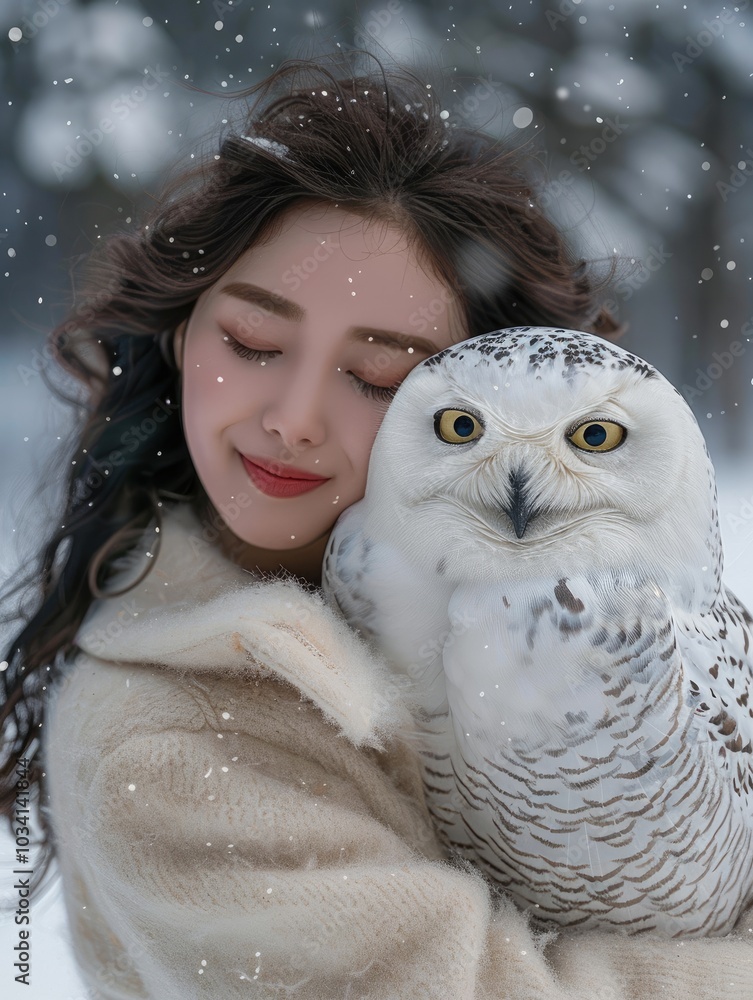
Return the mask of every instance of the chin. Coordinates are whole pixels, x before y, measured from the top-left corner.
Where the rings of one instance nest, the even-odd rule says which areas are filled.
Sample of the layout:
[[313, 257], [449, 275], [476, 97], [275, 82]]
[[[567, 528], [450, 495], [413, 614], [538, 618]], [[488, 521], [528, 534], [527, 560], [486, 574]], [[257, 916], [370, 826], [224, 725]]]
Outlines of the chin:
[[[273, 552], [289, 552], [305, 548], [326, 537], [332, 529], [332, 525], [321, 531], [313, 530], [298, 533], [288, 527], [281, 532], [273, 531], [259, 532], [258, 525], [250, 528], [249, 531], [238, 536], [236, 530], [229, 524], [228, 526], [239, 539], [239, 544], [244, 544], [262, 550]], [[295, 534], [295, 538], [290, 538], [291, 534]]]

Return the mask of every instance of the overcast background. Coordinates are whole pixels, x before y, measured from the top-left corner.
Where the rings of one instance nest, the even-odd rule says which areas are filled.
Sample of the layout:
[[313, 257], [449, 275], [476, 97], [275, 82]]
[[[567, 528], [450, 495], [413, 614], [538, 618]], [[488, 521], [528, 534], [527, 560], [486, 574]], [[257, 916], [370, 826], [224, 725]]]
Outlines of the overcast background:
[[[456, 89], [446, 95], [450, 115], [464, 114], [496, 134], [529, 140], [550, 180], [545, 200], [583, 255], [603, 259], [614, 253], [636, 262], [611, 294], [616, 313], [631, 325], [621, 344], [657, 365], [685, 394], [706, 436], [718, 473], [728, 584], [753, 607], [753, 182], [753, 34], [748, 0], [738, 3], [625, 0], [424, 3], [407, 0], [358, 4], [192, 0], [135, 3], [130, 0], [0, 0], [0, 281], [3, 289], [0, 334], [0, 568], [5, 575], [24, 554], [17, 536], [29, 537], [40, 474], [48, 486], [57, 479], [50, 456], [65, 431], [65, 414], [50, 402], [41, 375], [45, 334], [64, 317], [69, 289], [68, 265], [114, 228], [129, 228], [136, 207], [156, 192], [166, 171], [207, 148], [211, 130], [225, 115], [228, 93], [259, 79], [289, 55], [313, 54], [336, 46], [381, 47], [422, 67], [428, 53], [455, 71]], [[12, 952], [16, 929], [7, 917], [0, 918], [0, 979], [4, 996], [51, 1000], [86, 1000], [67, 950], [61, 901], [57, 891], [33, 903], [33, 985], [29, 990], [13, 983]], [[11, 890], [9, 840], [2, 839], [2, 896]], [[113, 131], [97, 128], [109, 117]]]

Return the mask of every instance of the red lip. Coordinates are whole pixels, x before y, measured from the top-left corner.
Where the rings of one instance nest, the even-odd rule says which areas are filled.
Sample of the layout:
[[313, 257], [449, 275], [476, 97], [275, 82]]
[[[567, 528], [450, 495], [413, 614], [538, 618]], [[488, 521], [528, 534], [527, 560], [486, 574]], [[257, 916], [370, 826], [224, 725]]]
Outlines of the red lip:
[[287, 466], [283, 467], [278, 463], [268, 463], [263, 460], [252, 460], [241, 453], [240, 457], [245, 469], [255, 486], [262, 492], [268, 495], [280, 497], [292, 497], [314, 489], [328, 480], [328, 477], [321, 477]]
[[307, 472], [278, 462], [242, 455], [248, 462], [279, 478], [286, 478], [299, 480], [322, 481], [328, 478]]

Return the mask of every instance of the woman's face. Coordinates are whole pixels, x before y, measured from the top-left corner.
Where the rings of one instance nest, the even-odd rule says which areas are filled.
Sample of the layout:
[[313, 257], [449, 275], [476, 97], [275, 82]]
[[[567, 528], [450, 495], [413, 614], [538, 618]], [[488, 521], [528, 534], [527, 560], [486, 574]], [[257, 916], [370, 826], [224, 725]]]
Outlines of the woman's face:
[[279, 237], [242, 255], [225, 275], [199, 297], [190, 317], [176, 332], [176, 351], [182, 371], [183, 421], [188, 447], [198, 475], [212, 503], [234, 535], [255, 548], [287, 551], [307, 546], [328, 533], [341, 512], [364, 495], [370, 451], [391, 397], [389, 392], [420, 360], [467, 336], [448, 288], [418, 266], [401, 231], [381, 223], [366, 225], [361, 217], [330, 204], [320, 203], [289, 208]]

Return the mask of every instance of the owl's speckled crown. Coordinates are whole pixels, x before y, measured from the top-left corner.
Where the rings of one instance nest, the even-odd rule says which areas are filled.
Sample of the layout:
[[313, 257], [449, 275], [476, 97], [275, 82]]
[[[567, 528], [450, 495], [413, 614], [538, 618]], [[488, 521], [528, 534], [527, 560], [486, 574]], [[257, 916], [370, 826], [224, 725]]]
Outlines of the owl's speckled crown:
[[589, 369], [599, 367], [620, 370], [631, 368], [646, 378], [656, 378], [659, 374], [656, 369], [643, 359], [592, 334], [560, 328], [536, 327], [525, 326], [503, 329], [469, 339], [451, 346], [422, 362], [422, 367], [441, 365], [448, 359], [462, 360], [467, 357], [477, 361], [483, 358], [499, 362], [501, 367], [511, 367], [527, 359], [528, 368], [535, 371], [547, 362], [561, 363], [565, 375], [572, 374], [574, 368]]

